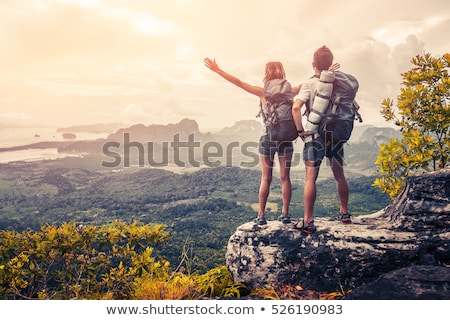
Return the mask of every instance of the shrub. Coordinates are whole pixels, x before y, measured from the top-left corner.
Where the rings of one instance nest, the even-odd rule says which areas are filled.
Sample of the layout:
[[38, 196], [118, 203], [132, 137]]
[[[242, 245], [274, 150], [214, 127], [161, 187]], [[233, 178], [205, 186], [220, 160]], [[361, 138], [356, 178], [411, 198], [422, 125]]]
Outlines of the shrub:
[[162, 259], [157, 261], [151, 256], [153, 251], [152, 245], [156, 245], [165, 241], [168, 235], [163, 225], [148, 225], [126, 224], [115, 221], [112, 225], [77, 227], [75, 223], [66, 223], [58, 227], [50, 225], [41, 225], [41, 231], [26, 231], [19, 233], [12, 231], [0, 231], [0, 297], [8, 299], [125, 299], [133, 294], [133, 282], [136, 277], [149, 274], [156, 277], [167, 273], [169, 263]]

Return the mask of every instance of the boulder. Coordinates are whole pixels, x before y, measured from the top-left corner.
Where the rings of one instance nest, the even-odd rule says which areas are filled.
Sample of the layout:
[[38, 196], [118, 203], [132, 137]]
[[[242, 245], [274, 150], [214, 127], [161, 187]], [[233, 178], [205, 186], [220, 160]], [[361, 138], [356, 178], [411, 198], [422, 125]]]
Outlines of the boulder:
[[357, 288], [345, 296], [345, 299], [352, 300], [403, 300], [407, 299], [414, 300], [446, 300], [450, 299], [450, 268], [439, 266], [413, 265], [411, 266], [395, 270], [384, 275], [372, 282]]
[[[402, 268], [414, 268], [416, 274], [426, 266], [442, 267], [447, 271], [450, 264], [450, 168], [435, 172], [408, 178], [405, 189], [390, 206], [374, 214], [353, 217], [353, 225], [342, 225], [340, 221], [328, 218], [315, 218], [318, 231], [311, 235], [305, 235], [291, 226], [277, 221], [269, 221], [267, 225], [257, 225], [252, 222], [241, 225], [229, 239], [226, 255], [226, 264], [235, 281], [243, 283], [250, 289], [268, 285], [299, 284], [304, 288], [320, 292], [344, 291], [349, 292], [375, 281], [381, 282], [396, 276], [400, 277]], [[439, 288], [450, 286], [448, 279], [444, 277]], [[380, 292], [378, 299], [384, 299]], [[410, 281], [411, 285], [418, 282]], [[426, 277], [428, 273], [421, 273]], [[448, 289], [446, 294], [449, 299]]]

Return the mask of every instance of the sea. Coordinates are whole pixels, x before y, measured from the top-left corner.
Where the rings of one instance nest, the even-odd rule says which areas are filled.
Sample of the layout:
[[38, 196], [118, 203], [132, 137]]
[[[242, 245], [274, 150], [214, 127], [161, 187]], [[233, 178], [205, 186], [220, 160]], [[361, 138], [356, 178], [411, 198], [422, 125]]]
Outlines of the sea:
[[[57, 128], [0, 128], [0, 149], [28, 145], [39, 142], [52, 142], [65, 141], [62, 135], [62, 132], [57, 132]], [[29, 149], [10, 151], [0, 151], [0, 163], [8, 163], [16, 161], [31, 161], [48, 160], [66, 157], [69, 156], [83, 156], [80, 154], [72, 154], [58, 153], [56, 148], [34, 149], [29, 147]], [[96, 134], [92, 133], [78, 132], [76, 134], [76, 138], [70, 141], [93, 140], [107, 137], [109, 133]]]

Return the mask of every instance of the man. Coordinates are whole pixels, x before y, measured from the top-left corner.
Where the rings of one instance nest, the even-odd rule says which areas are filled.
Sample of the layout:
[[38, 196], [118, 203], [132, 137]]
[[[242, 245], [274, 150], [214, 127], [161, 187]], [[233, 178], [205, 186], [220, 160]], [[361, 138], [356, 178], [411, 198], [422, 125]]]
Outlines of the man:
[[313, 214], [314, 205], [316, 198], [316, 181], [319, 173], [319, 169], [322, 161], [325, 156], [330, 160], [332, 170], [336, 183], [338, 196], [340, 203], [340, 216], [342, 223], [347, 224], [352, 223], [348, 209], [349, 187], [343, 170], [344, 161], [343, 142], [331, 143], [326, 143], [324, 139], [320, 136], [311, 132], [305, 132], [302, 125], [301, 116], [301, 110], [304, 104], [310, 111], [315, 98], [319, 82], [319, 78], [322, 70], [328, 70], [333, 62], [333, 55], [328, 47], [323, 46], [314, 53], [312, 65], [314, 70], [314, 76], [307, 80], [303, 85], [293, 105], [292, 112], [299, 135], [305, 142], [303, 154], [304, 158], [305, 166], [304, 207], [304, 217], [295, 224], [294, 228], [299, 229], [303, 232], [309, 234], [313, 233], [317, 230], [314, 225]]

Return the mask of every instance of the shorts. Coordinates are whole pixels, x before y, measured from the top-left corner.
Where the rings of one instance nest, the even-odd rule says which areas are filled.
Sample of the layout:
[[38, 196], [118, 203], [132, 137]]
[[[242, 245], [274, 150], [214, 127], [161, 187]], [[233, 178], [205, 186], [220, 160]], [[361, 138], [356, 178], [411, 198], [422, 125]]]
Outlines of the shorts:
[[261, 156], [269, 157], [273, 159], [276, 152], [280, 156], [291, 154], [292, 154], [294, 150], [292, 141], [288, 141], [279, 143], [272, 141], [271, 141], [267, 135], [264, 135], [260, 138], [258, 150]]
[[314, 166], [319, 167], [324, 157], [330, 159], [334, 158], [343, 162], [344, 158], [344, 143], [331, 144], [328, 146], [326, 146], [325, 141], [320, 137], [319, 137], [305, 143], [303, 151], [303, 161], [314, 161]]

